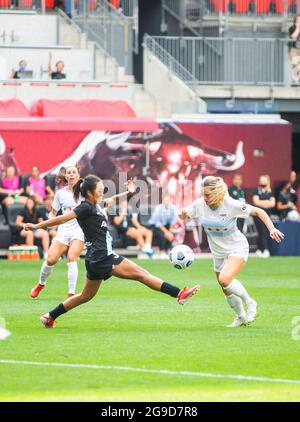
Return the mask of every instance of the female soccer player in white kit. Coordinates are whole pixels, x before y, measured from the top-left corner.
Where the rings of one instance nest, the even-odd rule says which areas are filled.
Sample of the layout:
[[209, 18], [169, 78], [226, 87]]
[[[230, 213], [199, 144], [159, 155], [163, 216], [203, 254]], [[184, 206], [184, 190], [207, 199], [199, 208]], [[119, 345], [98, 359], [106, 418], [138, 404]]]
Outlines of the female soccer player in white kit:
[[265, 211], [261, 209], [231, 198], [228, 194], [227, 186], [221, 177], [207, 176], [202, 180], [202, 196], [180, 212], [179, 217], [183, 220], [190, 218], [200, 218], [201, 223], [207, 235], [214, 262], [214, 269], [219, 283], [225, 295], [229, 305], [237, 315], [233, 322], [227, 327], [236, 327], [248, 324], [255, 320], [257, 312], [257, 304], [255, 300], [251, 298], [245, 288], [236, 278], [237, 274], [241, 271], [248, 258], [249, 252], [249, 245], [247, 239], [238, 229], [236, 223], [237, 218], [246, 218], [250, 215], [259, 217], [266, 225], [270, 233], [270, 237], [278, 242], [284, 238], [284, 234], [275, 228], [271, 220]]
[[[63, 224], [58, 227], [57, 234], [53, 240], [48, 252], [47, 258], [44, 262], [41, 269], [39, 283], [31, 290], [30, 294], [32, 298], [36, 298], [45, 286], [48, 278], [51, 274], [54, 266], [63, 254], [67, 253], [68, 279], [68, 298], [75, 294], [78, 272], [77, 260], [84, 248], [84, 235], [76, 219]], [[64, 215], [79, 205], [74, 199], [73, 192], [73, 186], [78, 182], [80, 175], [77, 168], [73, 166], [66, 169], [66, 176], [67, 186], [57, 191], [52, 204], [52, 209], [48, 218], [54, 217], [61, 210]]]

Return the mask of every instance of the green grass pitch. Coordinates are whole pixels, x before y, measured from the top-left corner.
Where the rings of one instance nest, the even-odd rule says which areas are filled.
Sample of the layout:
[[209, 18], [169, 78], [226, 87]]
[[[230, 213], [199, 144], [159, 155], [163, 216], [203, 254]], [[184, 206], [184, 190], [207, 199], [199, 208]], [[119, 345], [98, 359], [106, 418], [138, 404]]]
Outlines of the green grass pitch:
[[[59, 318], [56, 329], [48, 330], [41, 326], [38, 316], [48, 311], [64, 299], [67, 291], [66, 263], [62, 261], [57, 265], [47, 287], [36, 300], [29, 298], [28, 293], [37, 280], [41, 262], [18, 262], [0, 261], [0, 313], [12, 335], [0, 343], [0, 360], [17, 361], [13, 363], [0, 363], [0, 401], [185, 401], [300, 401], [300, 338], [300, 327], [293, 325], [300, 314], [300, 258], [271, 258], [266, 260], [251, 258], [239, 278], [259, 304], [259, 317], [253, 325], [236, 329], [225, 328], [234, 318], [214, 278], [211, 260], [197, 259], [191, 268], [184, 271], [174, 270], [167, 261], [154, 260], [138, 261], [141, 265], [160, 277], [181, 287], [198, 283], [202, 286], [199, 293], [184, 306], [179, 306], [174, 299], [149, 289], [139, 283], [112, 278], [103, 284], [95, 300]], [[25, 365], [22, 361], [35, 362], [58, 363], [63, 366], [43, 366]], [[81, 260], [78, 290], [82, 287], [85, 271]], [[143, 368], [145, 372], [134, 372], [129, 368]], [[69, 367], [65, 364], [80, 364], [84, 366]], [[105, 367], [88, 368], [89, 364]]]

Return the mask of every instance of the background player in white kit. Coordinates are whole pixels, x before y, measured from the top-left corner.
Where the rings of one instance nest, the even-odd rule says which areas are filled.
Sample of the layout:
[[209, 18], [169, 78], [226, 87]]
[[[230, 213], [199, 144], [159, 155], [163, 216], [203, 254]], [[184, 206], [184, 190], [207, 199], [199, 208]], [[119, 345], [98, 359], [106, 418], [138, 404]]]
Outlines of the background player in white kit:
[[219, 283], [223, 290], [229, 305], [235, 312], [237, 316], [232, 323], [227, 327], [236, 327], [250, 323], [255, 320], [257, 312], [257, 305], [254, 299], [251, 298], [242, 284], [235, 278], [247, 261], [249, 253], [249, 245], [247, 239], [238, 229], [236, 223], [237, 218], [246, 218], [250, 215], [259, 217], [267, 227], [270, 233], [270, 237], [278, 242], [284, 238], [284, 234], [275, 228], [271, 220], [265, 211], [259, 208], [252, 206], [229, 197], [227, 187], [221, 177], [207, 176], [202, 180], [202, 196], [180, 212], [179, 217], [184, 220], [188, 218], [200, 218], [201, 223], [207, 235], [214, 262], [214, 269]]
[[[41, 269], [39, 283], [31, 290], [30, 294], [32, 298], [36, 298], [45, 286], [48, 278], [52, 272], [54, 266], [63, 254], [67, 254], [68, 278], [68, 298], [75, 294], [78, 272], [77, 260], [84, 248], [84, 235], [76, 219], [63, 224], [58, 227], [57, 234], [53, 240], [48, 252], [47, 258], [44, 262]], [[52, 209], [49, 218], [54, 217], [61, 210], [64, 215], [79, 205], [74, 199], [73, 192], [73, 186], [78, 182], [80, 175], [77, 168], [73, 166], [66, 169], [66, 176], [67, 186], [57, 191], [52, 204]]]

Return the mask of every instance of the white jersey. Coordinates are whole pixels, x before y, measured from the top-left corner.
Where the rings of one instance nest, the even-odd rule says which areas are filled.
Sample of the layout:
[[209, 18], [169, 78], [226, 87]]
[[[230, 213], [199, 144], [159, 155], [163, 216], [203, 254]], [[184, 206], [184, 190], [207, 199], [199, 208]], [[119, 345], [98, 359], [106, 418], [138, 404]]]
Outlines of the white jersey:
[[253, 206], [227, 196], [221, 206], [215, 209], [211, 208], [205, 203], [204, 198], [200, 198], [195, 201], [189, 206], [184, 209], [190, 218], [199, 218], [202, 225], [208, 237], [208, 240], [211, 251], [214, 256], [219, 258], [223, 258], [240, 250], [241, 251], [249, 250], [249, 245], [246, 238], [238, 229], [236, 223], [237, 218], [248, 218]]
[[[69, 212], [79, 205], [75, 200], [73, 196], [73, 192], [66, 186], [56, 192], [52, 205], [52, 208], [57, 211], [57, 212], [61, 210], [63, 215]], [[63, 233], [68, 232], [81, 232], [83, 236], [83, 234], [81, 229], [76, 219], [76, 218], [69, 221], [58, 226], [58, 231]]]

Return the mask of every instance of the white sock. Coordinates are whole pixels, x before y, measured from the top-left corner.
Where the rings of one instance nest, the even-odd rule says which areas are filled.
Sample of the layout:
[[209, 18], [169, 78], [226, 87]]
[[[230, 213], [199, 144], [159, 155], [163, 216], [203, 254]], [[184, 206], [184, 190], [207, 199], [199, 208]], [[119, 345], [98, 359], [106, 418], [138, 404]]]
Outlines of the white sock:
[[229, 286], [228, 286], [223, 289], [227, 292], [235, 295], [242, 299], [242, 301], [246, 304], [247, 304], [253, 300], [251, 298], [244, 287], [237, 279], [233, 279]]
[[77, 262], [70, 262], [66, 265], [68, 265], [68, 283], [69, 293], [74, 294], [75, 294], [77, 281], [78, 275], [78, 269]]
[[46, 284], [48, 278], [51, 274], [53, 270], [53, 266], [48, 266], [46, 262], [47, 261], [44, 261], [41, 268], [39, 284], [43, 285], [47, 285]]
[[242, 300], [238, 297], [232, 294], [229, 296], [225, 296], [227, 301], [229, 305], [234, 311], [237, 315], [239, 317], [245, 317], [246, 315], [242, 302]]

